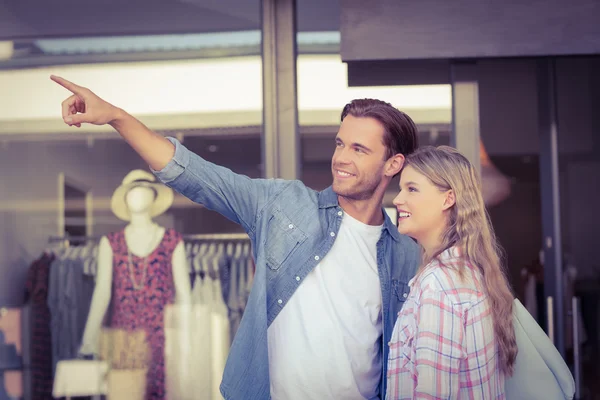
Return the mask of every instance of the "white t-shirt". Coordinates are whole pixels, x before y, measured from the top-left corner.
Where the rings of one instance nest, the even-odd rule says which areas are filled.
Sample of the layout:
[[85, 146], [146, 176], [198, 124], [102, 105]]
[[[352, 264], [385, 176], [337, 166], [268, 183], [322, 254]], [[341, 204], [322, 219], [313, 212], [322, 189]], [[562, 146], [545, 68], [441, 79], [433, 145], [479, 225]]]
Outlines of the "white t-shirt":
[[378, 340], [382, 334], [381, 291], [377, 263], [376, 245], [381, 234], [382, 226], [369, 226], [344, 213], [338, 236], [331, 250], [300, 285], [268, 329], [268, 341], [271, 394], [273, 400], [377, 399], [382, 366], [382, 355]]

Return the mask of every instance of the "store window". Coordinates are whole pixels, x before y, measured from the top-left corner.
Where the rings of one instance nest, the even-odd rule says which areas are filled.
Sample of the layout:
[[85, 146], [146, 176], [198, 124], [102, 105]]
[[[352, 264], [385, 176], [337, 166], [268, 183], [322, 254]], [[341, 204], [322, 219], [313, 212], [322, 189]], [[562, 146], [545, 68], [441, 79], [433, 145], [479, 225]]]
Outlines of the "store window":
[[[52, 28], [46, 35], [37, 35], [21, 25], [23, 35], [0, 42], [0, 239], [0, 306], [22, 313], [28, 324], [16, 347], [18, 356], [31, 369], [18, 369], [5, 387], [12, 397], [51, 398], [53, 386], [60, 397], [72, 396], [70, 365], [61, 361], [93, 357], [107, 362], [111, 371], [131, 369], [133, 359], [119, 360], [115, 353], [125, 352], [143, 363], [137, 374], [112, 374], [136, 390], [200, 392], [218, 393], [220, 376], [253, 279], [252, 254], [248, 238], [237, 224], [155, 183], [147, 165], [109, 126], [67, 127], [61, 119], [61, 102], [71, 94], [48, 78], [53, 73], [88, 88], [105, 100], [129, 112], [153, 131], [178, 139], [184, 146], [207, 160], [253, 178], [261, 177], [262, 77], [260, 2], [208, 1], [201, 2], [148, 4], [145, 11], [121, 5], [123, 19], [135, 12], [140, 23], [121, 31], [77, 32], [58, 31], [60, 24], [35, 25], [42, 19], [54, 21], [40, 4], [37, 14], [24, 9], [12, 10], [18, 24], [26, 20], [41, 31]], [[221, 319], [222, 347], [205, 341], [193, 346], [190, 338], [209, 334], [211, 313], [177, 320], [148, 298], [178, 301], [181, 296], [193, 302], [210, 298]], [[198, 378], [182, 381], [172, 365], [184, 365], [189, 357], [186, 369], [199, 371], [216, 359], [215, 371]], [[139, 205], [154, 223], [130, 236], [123, 230], [145, 219], [132, 216]], [[138, 336], [121, 333], [143, 322], [144, 315], [163, 315]], [[137, 298], [146, 299], [137, 303], [140, 308], [126, 318], [118, 311]], [[182, 321], [199, 321], [186, 330], [189, 347], [181, 345]], [[23, 341], [36, 342], [36, 354], [23, 354]], [[96, 395], [98, 387], [88, 383], [79, 394]], [[109, 21], [103, 27], [90, 23], [86, 28], [111, 29], [117, 26]], [[157, 14], [166, 23], [148, 30]], [[77, 315], [72, 320], [59, 317], [69, 309]], [[177, 238], [183, 238], [182, 253], [176, 250]], [[103, 307], [95, 298], [109, 298]], [[176, 12], [181, 18], [163, 18]], [[154, 13], [156, 7], [163, 7], [163, 13]], [[233, 307], [236, 318], [228, 319]], [[158, 349], [163, 359], [154, 359]], [[32, 314], [23, 314], [26, 305]], [[125, 285], [133, 291], [120, 291]]]

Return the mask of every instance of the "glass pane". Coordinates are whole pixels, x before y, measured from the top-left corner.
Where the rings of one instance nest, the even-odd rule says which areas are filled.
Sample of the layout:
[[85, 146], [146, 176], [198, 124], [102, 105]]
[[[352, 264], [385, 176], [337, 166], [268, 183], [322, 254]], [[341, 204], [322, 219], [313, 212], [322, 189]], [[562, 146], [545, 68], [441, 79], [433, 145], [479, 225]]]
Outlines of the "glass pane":
[[[48, 78], [53, 73], [88, 88], [105, 100], [129, 112], [154, 131], [179, 139], [189, 150], [208, 160], [250, 177], [261, 177], [262, 77], [260, 2], [195, 2], [194, 8], [203, 7], [226, 20], [236, 19], [240, 25], [218, 24], [218, 17], [211, 22], [214, 29], [200, 29], [195, 33], [168, 32], [151, 36], [42, 37], [14, 39], [12, 56], [0, 60], [0, 165], [3, 171], [0, 181], [0, 308], [7, 307], [26, 318], [23, 308], [27, 303], [32, 311], [31, 340], [36, 352], [28, 362], [34, 370], [41, 370], [28, 387], [20, 387], [19, 371], [12, 376], [9, 393], [15, 397], [34, 390], [39, 398], [51, 398], [53, 385], [67, 390], [60, 396], [69, 396], [73, 364], [67, 363], [82, 354], [93, 354], [111, 367], [114, 384], [125, 383], [140, 390], [170, 391], [172, 398], [209, 391], [216, 395], [226, 358], [251, 286], [253, 270], [252, 255], [247, 236], [239, 235], [232, 239], [214, 238], [215, 234], [241, 234], [242, 227], [176, 193], [171, 201], [163, 188], [152, 187], [148, 212], [154, 224], [127, 237], [125, 226], [141, 226], [122, 217], [133, 212], [128, 190], [116, 191], [134, 170], [142, 180], [152, 176], [146, 163], [109, 126], [66, 127], [61, 117], [61, 102], [71, 94]], [[209, 297], [212, 306], [222, 318], [216, 341], [196, 339], [212, 334], [209, 313], [194, 306]], [[181, 369], [196, 371], [215, 368], [201, 377], [183, 373]], [[105, 311], [91, 300], [93, 296], [108, 299]], [[175, 233], [183, 235], [184, 244], [176, 251]], [[193, 306], [177, 308], [179, 299], [189, 299]], [[129, 315], [122, 311], [134, 302], [138, 308]], [[110, 246], [100, 247], [101, 238], [110, 236]], [[69, 310], [75, 313], [74, 319], [58, 318]], [[95, 395], [98, 386], [90, 385], [83, 390]], [[112, 275], [98, 274], [101, 268], [112, 270]], [[25, 339], [15, 346], [19, 356]], [[125, 369], [136, 369], [132, 374], [116, 373]], [[143, 315], [159, 316], [150, 323]], [[241, 266], [232, 268], [234, 258]], [[115, 352], [126, 354], [121, 360]], [[158, 208], [164, 198], [166, 207]]]
[[[598, 76], [600, 57], [587, 57], [575, 59], [561, 59], [556, 62], [557, 101], [559, 126], [558, 130], [559, 182], [563, 269], [564, 344], [567, 360], [571, 366], [575, 363], [574, 348], [579, 345], [579, 357], [582, 389], [580, 394], [581, 398], [593, 398], [600, 390], [597, 377], [600, 370], [596, 361], [599, 354], [600, 335], [598, 326], [600, 303], [600, 264], [594, 250], [597, 245], [595, 238], [600, 218], [596, 211], [599, 192], [597, 183], [600, 178], [600, 152], [597, 145], [600, 135], [600, 118], [595, 111], [599, 105], [600, 81]], [[573, 298], [579, 299], [579, 309], [573, 314]], [[574, 337], [577, 329], [578, 340]]]

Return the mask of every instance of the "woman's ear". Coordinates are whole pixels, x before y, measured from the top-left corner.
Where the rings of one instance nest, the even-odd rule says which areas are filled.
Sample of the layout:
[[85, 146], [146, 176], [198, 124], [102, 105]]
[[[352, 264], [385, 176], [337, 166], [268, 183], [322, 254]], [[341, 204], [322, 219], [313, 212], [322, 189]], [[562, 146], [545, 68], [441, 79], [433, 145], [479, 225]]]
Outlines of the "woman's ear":
[[393, 156], [387, 161], [387, 167], [385, 172], [387, 176], [394, 176], [399, 173], [402, 169], [404, 165], [405, 159], [404, 155], [400, 154], [397, 154]]
[[455, 195], [453, 191], [454, 190], [448, 190], [445, 194], [443, 208], [443, 210], [446, 210], [454, 206], [455, 202]]

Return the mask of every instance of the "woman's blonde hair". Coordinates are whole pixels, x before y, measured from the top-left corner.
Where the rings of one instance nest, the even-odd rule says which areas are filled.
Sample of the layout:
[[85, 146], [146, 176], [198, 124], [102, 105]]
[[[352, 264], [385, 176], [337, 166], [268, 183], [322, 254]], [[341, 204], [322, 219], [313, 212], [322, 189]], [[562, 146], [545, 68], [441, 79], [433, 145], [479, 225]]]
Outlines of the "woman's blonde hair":
[[[426, 177], [442, 192], [453, 190], [456, 202], [449, 211], [449, 223], [443, 235], [441, 247], [432, 254], [425, 255], [424, 266], [436, 258], [445, 250], [454, 246], [459, 248], [463, 257], [479, 269], [483, 277], [483, 284], [490, 300], [502, 371], [508, 375], [512, 375], [517, 352], [517, 348], [513, 324], [513, 297], [503, 269], [501, 258], [501, 249], [497, 241], [482, 197], [480, 180], [472, 164], [460, 153], [455, 149], [447, 146], [433, 147], [426, 145], [407, 157], [405, 165], [411, 167]], [[464, 269], [458, 273], [462, 276]]]

